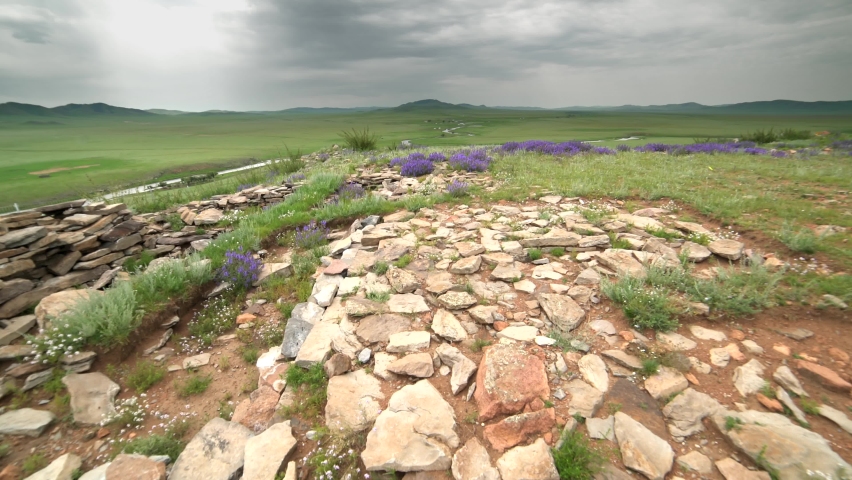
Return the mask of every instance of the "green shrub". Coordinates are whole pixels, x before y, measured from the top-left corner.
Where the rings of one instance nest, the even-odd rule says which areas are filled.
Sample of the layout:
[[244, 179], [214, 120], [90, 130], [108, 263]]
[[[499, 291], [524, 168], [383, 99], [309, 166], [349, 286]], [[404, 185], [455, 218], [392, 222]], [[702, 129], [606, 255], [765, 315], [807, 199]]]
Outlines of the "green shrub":
[[155, 258], [153, 254], [146, 250], [140, 254], [139, 258], [133, 257], [128, 258], [122, 266], [124, 270], [128, 272], [133, 273], [144, 270], [149, 265], [151, 261]]
[[374, 302], [385, 303], [390, 300], [390, 293], [386, 291], [378, 292], [371, 291], [366, 293], [366, 298]]
[[608, 235], [610, 239], [611, 248], [616, 249], [631, 249], [633, 248], [630, 242], [623, 238], [618, 238], [616, 233], [610, 232]]
[[154, 362], [146, 360], [137, 361], [136, 367], [126, 376], [126, 382], [129, 387], [134, 389], [138, 394], [146, 391], [152, 386], [163, 379], [166, 372], [164, 368]]
[[260, 355], [258, 347], [251, 345], [244, 345], [240, 350], [240, 354], [242, 358], [247, 364], [251, 365], [255, 365]]
[[592, 450], [588, 442], [581, 432], [574, 431], [563, 437], [563, 444], [558, 448], [552, 449], [553, 460], [559, 475], [560, 480], [589, 480], [602, 469], [604, 459], [600, 454]]
[[552, 247], [549, 252], [551, 256], [558, 257], [556, 258], [561, 257], [565, 255], [565, 249], [562, 247]]
[[373, 268], [373, 272], [377, 275], [384, 275], [387, 271], [389, 269], [389, 265], [387, 262], [383, 261], [377, 261], [374, 266]]
[[307, 369], [295, 366], [287, 370], [286, 377], [286, 382], [289, 388], [291, 385], [296, 391], [296, 399], [291, 407], [285, 407], [283, 414], [287, 415], [292, 414], [301, 414], [307, 417], [315, 417], [321, 414], [327, 398], [327, 380], [322, 364], [318, 363]]
[[205, 376], [194, 374], [181, 383], [176, 383], [176, 389], [180, 397], [186, 397], [203, 393], [209, 386], [212, 382], [213, 379], [211, 375]]
[[602, 284], [602, 290], [605, 295], [621, 306], [625, 314], [637, 328], [647, 328], [662, 331], [670, 331], [675, 329], [680, 325], [675, 317], [677, 312], [669, 298], [663, 290], [654, 288], [650, 289], [646, 288], [643, 280], [632, 277], [623, 277], [616, 284], [605, 280]]
[[814, 253], [818, 250], [820, 242], [820, 238], [815, 235], [809, 228], [801, 228], [795, 232], [792, 225], [788, 222], [783, 225], [777, 236], [780, 241], [792, 251], [810, 254]]
[[535, 261], [541, 259], [543, 255], [543, 253], [541, 249], [536, 248], [532, 248], [527, 251], [528, 256], [531, 261]]
[[40, 453], [34, 453], [25, 458], [21, 466], [21, 468], [25, 476], [29, 476], [42, 469], [46, 467], [49, 463], [47, 458], [44, 454]]
[[660, 365], [661, 363], [659, 359], [653, 358], [647, 358], [642, 360], [642, 368], [640, 369], [640, 373], [646, 376], [650, 376], [656, 374], [659, 370]]
[[123, 452], [129, 454], [135, 454], [148, 456], [157, 455], [167, 455], [173, 463], [186, 446], [186, 442], [181, 440], [182, 434], [182, 425], [170, 427], [164, 434], [153, 434], [149, 436], [134, 439], [128, 442], [124, 445]]
[[747, 141], [754, 142], [759, 144], [763, 144], [770, 143], [777, 141], [779, 138], [778, 133], [777, 135], [771, 127], [768, 131], [758, 130], [744, 134], [740, 136], [740, 141]]
[[406, 254], [402, 256], [392, 264], [398, 268], [404, 268], [408, 266], [414, 258], [409, 254]]
[[343, 131], [340, 134], [347, 146], [353, 150], [358, 151], [364, 151], [375, 150], [378, 142], [378, 136], [369, 132], [369, 127], [366, 127], [360, 131], [352, 128], [351, 132]]

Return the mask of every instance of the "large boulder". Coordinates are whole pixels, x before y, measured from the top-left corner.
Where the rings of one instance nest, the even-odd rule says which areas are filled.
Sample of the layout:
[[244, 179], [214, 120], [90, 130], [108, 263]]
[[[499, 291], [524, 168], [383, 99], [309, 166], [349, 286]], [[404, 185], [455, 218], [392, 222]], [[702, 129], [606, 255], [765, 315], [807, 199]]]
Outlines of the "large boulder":
[[56, 417], [52, 412], [45, 410], [39, 410], [28, 408], [16, 409], [0, 415], [0, 435], [24, 435], [37, 438]]
[[110, 464], [105, 471], [105, 480], [124, 480], [130, 478], [141, 480], [166, 480], [166, 466], [164, 462], [157, 461], [143, 455], [129, 454], [119, 454]]
[[403, 387], [392, 396], [386, 409], [381, 412], [367, 437], [366, 446], [361, 456], [367, 470], [373, 471], [394, 470], [403, 472], [445, 470], [450, 468], [452, 462], [451, 451], [459, 446], [459, 438], [455, 431], [456, 424], [453, 409], [428, 380], [421, 380], [415, 384]]
[[334, 431], [341, 430], [361, 431], [369, 428], [381, 412], [380, 403], [386, 398], [382, 392], [380, 382], [373, 376], [367, 373], [362, 368], [349, 373], [332, 377], [329, 381], [327, 389], [327, 401], [325, 410], [326, 426]]
[[40, 329], [46, 329], [49, 325], [50, 320], [58, 318], [63, 314], [74, 307], [76, 303], [87, 300], [92, 295], [103, 295], [104, 292], [87, 289], [72, 289], [54, 293], [42, 299], [36, 307], [34, 312]]
[[70, 373], [63, 378], [62, 382], [66, 387], [70, 396], [71, 410], [76, 423], [95, 425], [100, 424], [104, 419], [115, 413], [114, 400], [120, 390], [120, 386], [101, 373], [97, 372], [84, 374]]
[[483, 422], [502, 414], [511, 415], [519, 412], [536, 399], [549, 398], [550, 392], [544, 364], [539, 358], [514, 345], [497, 344], [487, 349], [481, 361], [476, 380], [477, 388], [474, 395], [479, 408], [479, 417]]
[[452, 472], [454, 480], [500, 480], [500, 475], [497, 469], [492, 466], [489, 454], [476, 437], [472, 437], [468, 442], [453, 455]]
[[549, 319], [557, 329], [567, 333], [574, 329], [585, 318], [586, 312], [570, 297], [565, 295], [541, 293], [537, 297], [540, 305]]
[[651, 480], [663, 480], [672, 467], [674, 459], [674, 452], [668, 443], [638, 422], [622, 412], [616, 412], [615, 417], [614, 430], [625, 466], [630, 469], [641, 473]]
[[289, 456], [295, 449], [297, 442], [293, 436], [289, 420], [272, 426], [259, 435], [248, 439], [245, 444], [244, 466], [243, 478], [257, 480], [275, 480], [278, 472]]
[[180, 455], [174, 465], [170, 474], [170, 480], [237, 480], [243, 472], [245, 450], [248, 439], [253, 436], [252, 432], [242, 425], [219, 418], [214, 418], [207, 423], [193, 438]]
[[515, 447], [504, 454], [497, 461], [497, 467], [503, 480], [559, 480], [559, 475], [556, 469], [550, 449], [543, 439], [539, 438], [532, 445]]

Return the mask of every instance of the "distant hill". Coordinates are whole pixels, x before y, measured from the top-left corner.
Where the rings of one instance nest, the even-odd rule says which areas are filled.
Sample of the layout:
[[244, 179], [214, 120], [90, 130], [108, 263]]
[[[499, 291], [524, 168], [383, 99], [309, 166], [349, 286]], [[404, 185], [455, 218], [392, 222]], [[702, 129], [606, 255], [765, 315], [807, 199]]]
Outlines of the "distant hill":
[[159, 115], [181, 115], [185, 114], [190, 113], [185, 111], [165, 109], [158, 109], [150, 109], [144, 110], [148, 112]]
[[722, 114], [765, 115], [852, 115], [852, 101], [830, 101], [806, 102], [786, 100], [748, 102], [726, 105], [710, 106], [692, 102], [680, 104], [654, 105], [645, 106], [629, 105], [610, 107], [564, 107], [556, 110], [573, 111], [598, 111], [621, 112], [654, 113]]
[[468, 110], [489, 107], [478, 107], [468, 104], [452, 104], [433, 99], [426, 99], [403, 104], [389, 110], [404, 112], [427, 110]]
[[149, 116], [155, 114], [142, 110], [112, 106], [104, 103], [84, 104], [72, 104], [51, 108], [47, 108], [39, 105], [25, 104], [13, 102], [0, 104], [0, 116], [17, 116], [66, 117], [99, 116]]

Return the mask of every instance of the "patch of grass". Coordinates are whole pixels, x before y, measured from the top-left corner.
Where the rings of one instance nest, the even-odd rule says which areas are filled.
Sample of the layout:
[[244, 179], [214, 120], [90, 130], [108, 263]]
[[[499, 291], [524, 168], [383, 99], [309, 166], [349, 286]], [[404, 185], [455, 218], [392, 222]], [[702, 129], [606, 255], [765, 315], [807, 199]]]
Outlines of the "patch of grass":
[[230, 357], [227, 355], [222, 355], [219, 359], [218, 366], [223, 372], [229, 370], [231, 366], [230, 361]]
[[652, 228], [647, 228], [646, 232], [658, 238], [661, 238], [670, 241], [676, 239], [682, 238], [681, 234], [675, 231], [662, 228], [658, 229]]
[[388, 270], [389, 269], [389, 265], [387, 262], [383, 261], [377, 261], [373, 267], [373, 271], [375, 274], [380, 276], [385, 274]]
[[646, 377], [651, 376], [657, 373], [661, 364], [660, 360], [656, 358], [647, 358], [642, 360], [642, 367], [639, 372]]
[[359, 462], [360, 453], [366, 446], [366, 433], [345, 431], [338, 433], [324, 435], [320, 440], [317, 447], [306, 461], [306, 468], [311, 471], [310, 478], [337, 480], [342, 479], [358, 478], [360, 473]]
[[548, 335], [548, 337], [556, 341], [555, 345], [559, 348], [564, 352], [574, 351], [575, 349], [571, 344], [572, 338], [564, 335], [554, 330], [552, 330]]
[[384, 303], [388, 302], [390, 298], [390, 292], [386, 291], [379, 292], [373, 291], [369, 291], [371, 292], [367, 292], [366, 297], [367, 299], [375, 302]]
[[316, 363], [307, 370], [299, 367], [288, 368], [286, 375], [286, 383], [296, 389], [296, 398], [292, 406], [285, 407], [283, 413], [287, 415], [298, 414], [308, 418], [315, 418], [321, 414], [327, 397], [326, 391], [328, 382], [322, 364]]
[[478, 420], [478, 412], [474, 411], [471, 411], [466, 414], [463, 420], [466, 423], [472, 424], [476, 424]]
[[170, 229], [174, 231], [178, 231], [186, 226], [185, 222], [182, 220], [180, 214], [176, 213], [171, 213], [166, 216], [165, 221], [167, 223], [170, 225]]
[[740, 429], [743, 422], [737, 417], [729, 416], [725, 416], [725, 431], [729, 431], [733, 429]]
[[239, 307], [226, 297], [222, 296], [207, 301], [203, 304], [202, 309], [198, 311], [188, 325], [188, 330], [191, 335], [199, 340], [202, 345], [207, 346], [211, 345], [216, 338], [226, 332], [232, 329], [236, 326], [236, 318], [240, 311]]
[[772, 387], [770, 382], [769, 381], [765, 381], [763, 387], [761, 387], [760, 392], [762, 394], [766, 397], [772, 399], [776, 398], [776, 392]]
[[602, 292], [614, 302], [622, 307], [625, 314], [633, 323], [637, 327], [665, 331], [670, 331], [675, 329], [680, 325], [675, 317], [677, 312], [669, 298], [662, 289], [647, 289], [643, 280], [632, 277], [623, 277], [616, 284], [605, 279], [602, 283]]
[[146, 391], [152, 386], [162, 380], [166, 374], [166, 370], [161, 366], [151, 361], [143, 360], [137, 362], [133, 370], [126, 376], [126, 382], [129, 387], [134, 389], [138, 394]]
[[400, 257], [397, 261], [393, 262], [393, 265], [398, 268], [404, 268], [406, 267], [412, 262], [413, 258], [410, 254], [405, 254]]
[[761, 469], [769, 473], [771, 480], [779, 480], [780, 476], [777, 470], [771, 466], [765, 457], [765, 453], [767, 446], [764, 445], [755, 459], [755, 464]]
[[143, 251], [138, 258], [134, 257], [131, 257], [126, 260], [122, 266], [124, 270], [128, 272], [133, 273], [144, 270], [150, 263], [155, 257], [148, 251]]
[[219, 400], [219, 405], [217, 409], [219, 417], [225, 420], [231, 420], [235, 409], [234, 402], [232, 401], [232, 397], [230, 393], [227, 393], [223, 399]]
[[534, 261], [538, 260], [542, 258], [543, 254], [542, 250], [537, 248], [532, 248], [527, 251], [527, 255], [530, 260], [530, 261]]
[[632, 249], [632, 245], [626, 239], [622, 238], [618, 238], [616, 233], [612, 232], [607, 234], [610, 239], [611, 248], [616, 249]]
[[478, 338], [474, 340], [474, 341], [470, 348], [471, 348], [471, 351], [476, 352], [481, 352], [483, 348], [489, 346], [493, 342], [479, 338]]
[[12, 446], [11, 444], [7, 443], [3, 442], [5, 443], [0, 444], [0, 458], [2, 458], [6, 456], [11, 452]]
[[148, 456], [157, 455], [167, 455], [173, 463], [184, 449], [187, 443], [182, 440], [183, 427], [174, 428], [173, 427], [166, 430], [165, 434], [153, 434], [146, 437], [137, 438], [130, 441], [124, 445], [123, 452], [129, 454], [135, 454]]
[[562, 247], [554, 247], [549, 250], [549, 254], [555, 257], [561, 257], [565, 255], [565, 249]]
[[185, 398], [194, 395], [200, 394], [207, 390], [213, 379], [211, 375], [202, 376], [204, 375], [193, 374], [183, 382], [176, 382], [176, 389], [179, 396]]
[[49, 464], [48, 459], [43, 453], [33, 453], [23, 460], [21, 468], [25, 476], [29, 476], [44, 468]]
[[801, 253], [810, 254], [814, 253], [820, 248], [820, 238], [815, 235], [813, 231], [803, 227], [796, 231], [791, 222], [785, 222], [781, 229], [777, 234], [777, 238], [792, 251]]
[[587, 439], [579, 432], [574, 431], [564, 437], [562, 445], [557, 449], [552, 449], [553, 460], [561, 480], [589, 480], [603, 468], [604, 459], [599, 453], [591, 449]]
[[687, 235], [686, 240], [700, 245], [707, 246], [713, 241], [712, 237], [706, 234], [702, 233], [691, 233]]
[[378, 136], [369, 132], [369, 127], [365, 127], [363, 130], [359, 130], [352, 128], [351, 132], [343, 131], [339, 134], [343, 139], [346, 145], [351, 149], [357, 151], [364, 151], [375, 150], [378, 142]]
[[58, 368], [54, 368], [51, 377], [43, 386], [44, 391], [51, 395], [55, 395], [61, 392], [66, 388], [62, 380], [67, 373], [64, 369]]
[[800, 400], [800, 404], [803, 411], [808, 414], [813, 415], [819, 415], [820, 411], [820, 405], [814, 400], [808, 398], [802, 397]]
[[239, 354], [240, 352], [241, 357], [247, 364], [251, 365], [255, 365], [260, 355], [260, 352], [257, 346], [253, 345], [245, 345], [240, 348]]
[[292, 316], [292, 312], [295, 307], [295, 304], [291, 302], [281, 302], [276, 306], [284, 319], [288, 319]]
[[611, 415], [613, 415], [621, 410], [623, 406], [621, 403], [615, 402], [609, 402], [608, 405], [608, 410]]

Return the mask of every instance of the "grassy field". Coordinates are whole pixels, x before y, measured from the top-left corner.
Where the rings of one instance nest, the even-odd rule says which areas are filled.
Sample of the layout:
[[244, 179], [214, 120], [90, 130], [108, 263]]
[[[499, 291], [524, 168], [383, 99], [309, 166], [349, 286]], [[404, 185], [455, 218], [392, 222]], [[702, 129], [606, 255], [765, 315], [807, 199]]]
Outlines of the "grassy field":
[[153, 115], [124, 117], [54, 117], [48, 118], [13, 116], [0, 117], [0, 211], [16, 202], [23, 208], [47, 202], [71, 199], [122, 186], [141, 184], [242, 165], [253, 159], [273, 158], [288, 148], [305, 152], [315, 151], [341, 141], [339, 134], [344, 129], [368, 127], [380, 136], [380, 148], [396, 145], [402, 140], [410, 140], [416, 144], [438, 146], [499, 143], [532, 138], [550, 140], [605, 140], [601, 145], [615, 145], [620, 137], [639, 136], [643, 138], [626, 143], [637, 145], [652, 141], [687, 144], [695, 137], [722, 136], [734, 137], [748, 131], [771, 128], [839, 131], [852, 133], [852, 116], [748, 116], [529, 111], [483, 109], [471, 110], [437, 110], [417, 111], [380, 110], [371, 112], [327, 114], [198, 114], [177, 116]]

